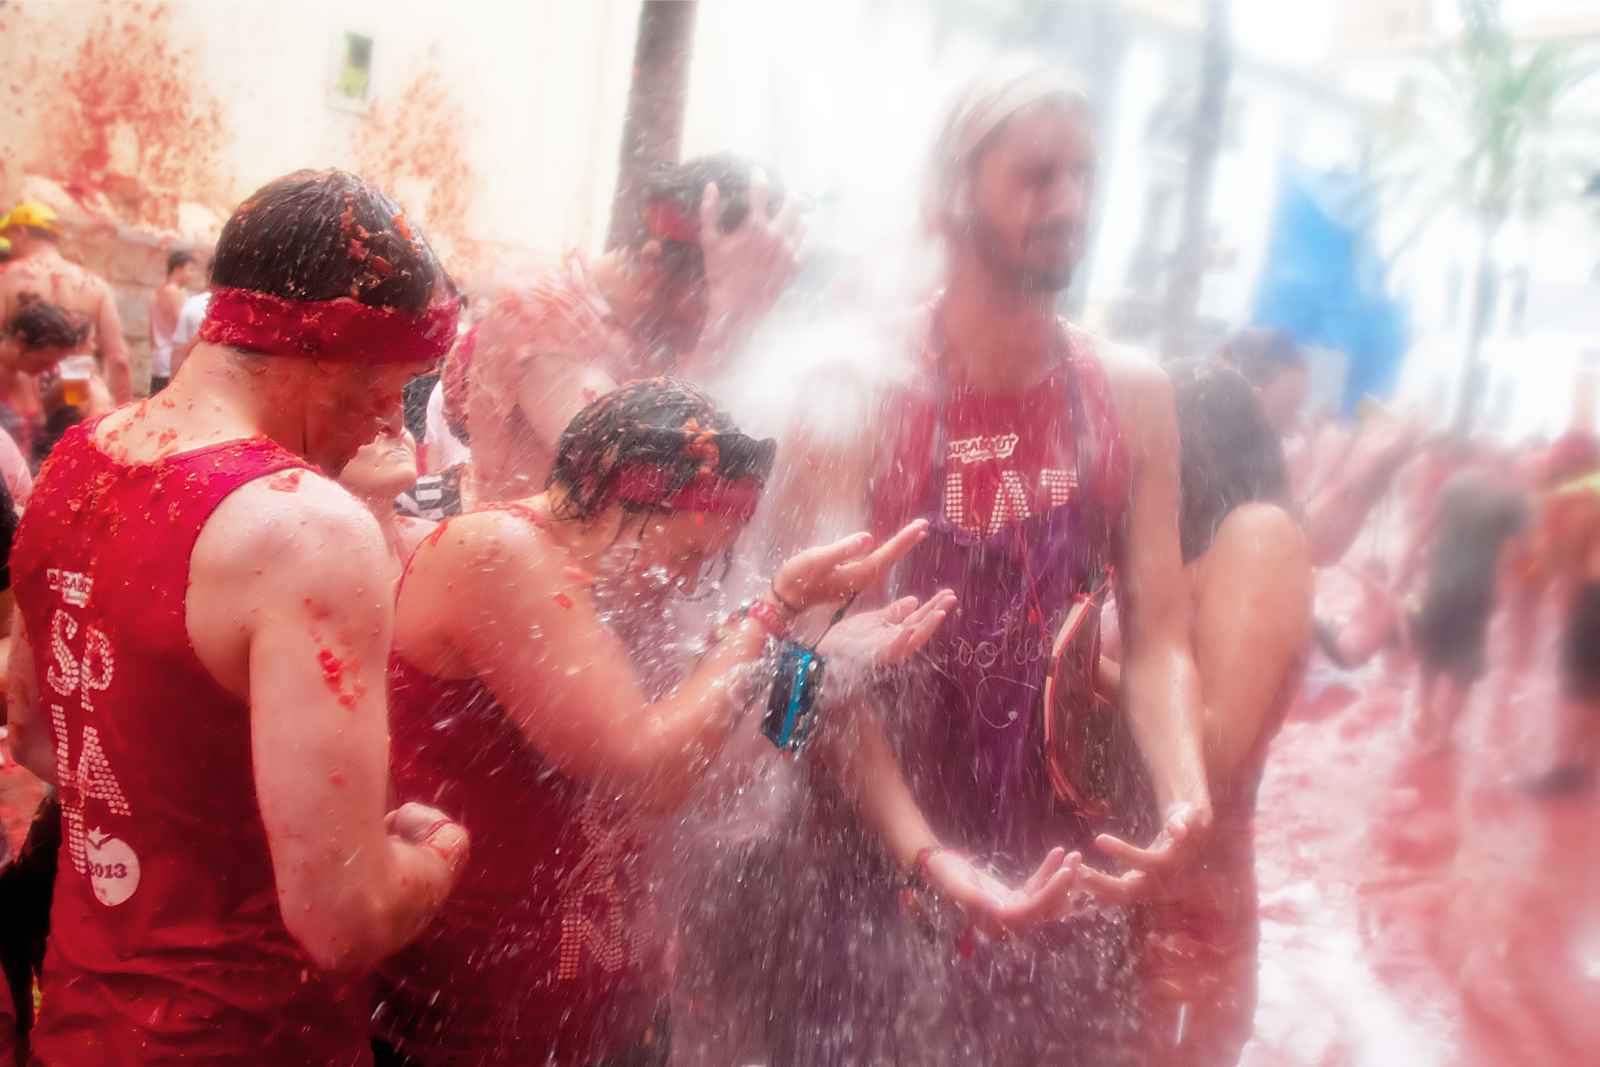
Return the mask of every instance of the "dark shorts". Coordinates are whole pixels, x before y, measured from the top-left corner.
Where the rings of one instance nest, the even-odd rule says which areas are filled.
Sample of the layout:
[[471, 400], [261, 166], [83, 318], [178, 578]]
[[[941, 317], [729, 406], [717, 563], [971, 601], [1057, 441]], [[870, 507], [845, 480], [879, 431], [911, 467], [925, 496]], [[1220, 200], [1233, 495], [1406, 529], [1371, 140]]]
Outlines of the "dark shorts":
[[1489, 590], [1457, 589], [1444, 592], [1429, 590], [1413, 620], [1413, 636], [1419, 657], [1425, 669], [1434, 673], [1445, 673], [1461, 683], [1473, 682], [1483, 674], [1485, 667], [1485, 648], [1489, 621], [1493, 606], [1492, 594]]
[[1586, 583], [1578, 592], [1571, 607], [1563, 636], [1561, 650], [1563, 682], [1568, 695], [1574, 699], [1589, 702], [1600, 702], [1600, 580]]

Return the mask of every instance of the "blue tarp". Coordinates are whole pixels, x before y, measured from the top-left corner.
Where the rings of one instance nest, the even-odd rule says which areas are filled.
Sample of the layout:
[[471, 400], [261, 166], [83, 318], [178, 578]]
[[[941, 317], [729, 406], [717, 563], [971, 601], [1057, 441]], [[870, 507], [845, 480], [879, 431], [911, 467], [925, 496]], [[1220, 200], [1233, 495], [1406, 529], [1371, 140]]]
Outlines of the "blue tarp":
[[1341, 409], [1351, 415], [1363, 395], [1383, 395], [1392, 387], [1410, 340], [1406, 309], [1384, 291], [1384, 269], [1366, 232], [1358, 207], [1364, 202], [1358, 184], [1351, 176], [1315, 173], [1287, 162], [1282, 168], [1270, 243], [1252, 314], [1254, 325], [1283, 329], [1303, 343], [1339, 350], [1348, 359]]

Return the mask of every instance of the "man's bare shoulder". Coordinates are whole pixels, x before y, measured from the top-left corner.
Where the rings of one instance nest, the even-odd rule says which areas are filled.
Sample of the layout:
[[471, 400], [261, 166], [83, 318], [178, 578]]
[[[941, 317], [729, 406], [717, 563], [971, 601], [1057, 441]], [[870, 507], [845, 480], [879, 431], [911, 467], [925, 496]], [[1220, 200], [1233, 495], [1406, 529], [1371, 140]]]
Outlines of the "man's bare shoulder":
[[363, 563], [375, 564], [384, 558], [384, 541], [375, 517], [354, 497], [331, 480], [309, 469], [294, 468], [263, 476], [244, 485], [227, 497], [208, 520], [196, 545], [193, 567], [195, 577], [208, 576], [231, 582], [292, 573], [318, 581], [339, 582]]
[[1134, 445], [1132, 453], [1136, 458], [1173, 449], [1176, 437], [1176, 418], [1173, 406], [1171, 381], [1155, 355], [1147, 349], [1096, 339], [1093, 351], [1102, 368], [1117, 413], [1121, 433]]

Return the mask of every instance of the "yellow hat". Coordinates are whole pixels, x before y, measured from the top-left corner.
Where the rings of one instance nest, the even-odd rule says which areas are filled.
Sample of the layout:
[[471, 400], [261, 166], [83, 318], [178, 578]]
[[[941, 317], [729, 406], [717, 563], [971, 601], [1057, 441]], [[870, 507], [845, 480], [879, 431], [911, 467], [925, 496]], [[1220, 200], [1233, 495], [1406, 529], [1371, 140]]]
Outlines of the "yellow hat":
[[52, 208], [38, 201], [23, 201], [13, 208], [11, 212], [0, 220], [0, 230], [23, 226], [43, 230], [52, 234], [57, 233], [57, 214]]
[[[0, 255], [10, 254], [11, 250], [11, 245], [10, 241], [2, 236], [0, 236]], [[3, 217], [0, 217], [0, 221], [3, 221]]]

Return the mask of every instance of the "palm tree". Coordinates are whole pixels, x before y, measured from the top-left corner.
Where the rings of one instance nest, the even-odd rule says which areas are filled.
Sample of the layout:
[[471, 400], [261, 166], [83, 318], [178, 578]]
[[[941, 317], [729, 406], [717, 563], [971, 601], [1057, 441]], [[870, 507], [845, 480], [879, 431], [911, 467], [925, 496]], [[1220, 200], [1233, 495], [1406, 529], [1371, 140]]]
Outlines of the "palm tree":
[[1552, 41], [1525, 48], [1517, 43], [1501, 21], [1499, 0], [1459, 0], [1465, 27], [1462, 37], [1437, 57], [1426, 77], [1407, 98], [1387, 135], [1379, 179], [1391, 212], [1411, 219], [1400, 249], [1454, 210], [1476, 230], [1477, 262], [1473, 284], [1454, 428], [1465, 433], [1475, 420], [1483, 382], [1482, 347], [1495, 299], [1494, 247], [1499, 234], [1514, 217], [1537, 218], [1558, 194], [1579, 192], [1577, 180], [1565, 181], [1561, 162], [1552, 152], [1551, 135], [1574, 89], [1596, 69], [1569, 45]]

